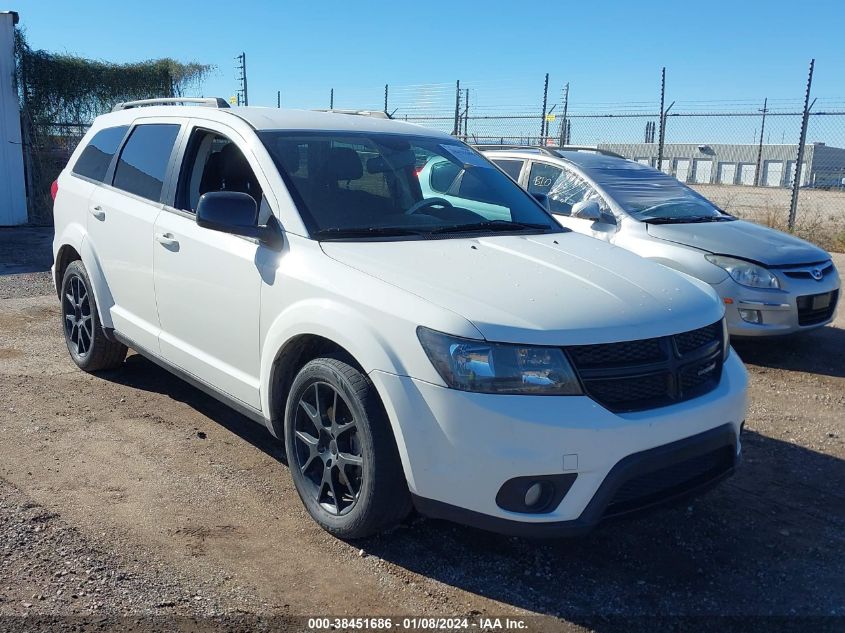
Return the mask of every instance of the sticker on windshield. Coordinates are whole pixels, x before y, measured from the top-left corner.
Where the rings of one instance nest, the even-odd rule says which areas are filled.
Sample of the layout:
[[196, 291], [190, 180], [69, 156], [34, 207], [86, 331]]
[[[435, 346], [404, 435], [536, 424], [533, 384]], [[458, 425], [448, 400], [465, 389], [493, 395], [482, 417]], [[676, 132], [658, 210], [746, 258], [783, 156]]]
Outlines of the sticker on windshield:
[[484, 160], [480, 155], [469, 148], [461, 145], [441, 144], [441, 147], [448, 152], [455, 158], [463, 164], [477, 167], [492, 168], [491, 164]]

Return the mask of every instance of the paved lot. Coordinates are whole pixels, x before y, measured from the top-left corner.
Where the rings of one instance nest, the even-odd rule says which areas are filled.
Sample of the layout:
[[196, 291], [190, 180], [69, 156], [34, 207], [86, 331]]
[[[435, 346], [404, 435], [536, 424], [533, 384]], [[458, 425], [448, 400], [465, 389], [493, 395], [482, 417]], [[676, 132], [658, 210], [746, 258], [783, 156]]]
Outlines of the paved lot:
[[[0, 230], [0, 616], [192, 616], [226, 624], [254, 616], [357, 615], [527, 616], [533, 630], [618, 630], [655, 630], [654, 622], [640, 616], [840, 616], [801, 624], [807, 631], [845, 627], [845, 317], [841, 311], [836, 325], [803, 337], [735, 346], [751, 372], [751, 402], [741, 472], [701, 499], [641, 518], [608, 524], [588, 537], [544, 543], [505, 538], [442, 522], [414, 519], [389, 535], [350, 544], [330, 538], [306, 517], [293, 488], [279, 445], [263, 430], [135, 354], [118, 371], [92, 376], [78, 371], [69, 359], [59, 331], [58, 303], [49, 284], [49, 236], [42, 231]], [[845, 270], [845, 256], [837, 256], [838, 269]]]

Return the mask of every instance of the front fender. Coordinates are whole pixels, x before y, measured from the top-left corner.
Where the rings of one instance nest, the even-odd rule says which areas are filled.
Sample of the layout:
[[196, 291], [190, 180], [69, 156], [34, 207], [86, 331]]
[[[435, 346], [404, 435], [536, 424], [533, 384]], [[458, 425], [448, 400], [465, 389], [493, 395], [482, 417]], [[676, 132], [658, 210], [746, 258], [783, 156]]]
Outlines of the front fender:
[[[278, 315], [268, 329], [262, 346], [260, 376], [261, 392], [261, 405], [267, 419], [271, 416], [270, 396], [273, 367], [280, 354], [290, 342], [302, 335], [316, 335], [330, 340], [347, 350], [367, 373], [378, 370], [407, 376], [407, 369], [397, 353], [373, 323], [348, 305], [328, 298], [309, 298], [293, 304]], [[410, 340], [417, 342], [414, 330], [409, 328]]]

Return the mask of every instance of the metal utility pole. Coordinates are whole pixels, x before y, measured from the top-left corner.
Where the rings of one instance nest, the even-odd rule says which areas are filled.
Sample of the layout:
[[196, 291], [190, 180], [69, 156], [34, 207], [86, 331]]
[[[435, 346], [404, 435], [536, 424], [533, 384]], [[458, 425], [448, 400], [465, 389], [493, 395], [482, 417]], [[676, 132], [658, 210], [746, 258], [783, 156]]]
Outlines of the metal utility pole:
[[465, 91], [465, 98], [464, 102], [463, 131], [464, 140], [466, 143], [468, 136], [468, 125], [469, 103], [469, 90], [468, 87]]
[[460, 101], [461, 97], [460, 84], [460, 80], [456, 80], [456, 99], [455, 104], [454, 123], [453, 128], [452, 135], [456, 137], [459, 135], [460, 129]]
[[241, 87], [238, 92], [239, 98], [239, 106], [242, 101], [243, 106], [248, 106], [248, 96], [247, 73], [245, 52], [243, 52], [235, 58], [239, 64], [235, 67], [240, 73], [238, 78]]
[[330, 100], [329, 109], [333, 109], [334, 107], [334, 92], [333, 87], [330, 91]]
[[809, 101], [811, 90], [815, 59], [811, 59], [809, 67], [801, 129], [795, 169], [797, 174], [793, 179], [792, 194], [788, 222], [788, 227], [791, 233], [794, 229], [800, 184], [800, 175], [802, 170], [806, 138], [810, 110], [815, 102], [815, 99], [812, 104]]
[[546, 73], [544, 83], [543, 99], [541, 119], [540, 144], [544, 144], [544, 139], [546, 135], [546, 113], [547, 105], [548, 87], [549, 75], [550, 74]]
[[560, 127], [560, 146], [565, 146], [568, 142], [568, 124], [567, 120], [569, 92], [569, 83], [567, 82], [564, 87], [563, 100], [563, 115]]
[[764, 98], [764, 104], [762, 110], [762, 118], [759, 141], [757, 161], [755, 173], [755, 186], [761, 186], [761, 181], [762, 153], [763, 147], [766, 116], [768, 111], [767, 106], [767, 98]]
[[665, 99], [665, 67], [663, 66], [661, 74], [660, 112], [660, 125], [658, 149], [657, 166], [658, 171], [662, 169], [665, 126], [665, 113], [664, 109]]
[[384, 113], [389, 116], [388, 111], [388, 103], [389, 85], [385, 83], [384, 96]]

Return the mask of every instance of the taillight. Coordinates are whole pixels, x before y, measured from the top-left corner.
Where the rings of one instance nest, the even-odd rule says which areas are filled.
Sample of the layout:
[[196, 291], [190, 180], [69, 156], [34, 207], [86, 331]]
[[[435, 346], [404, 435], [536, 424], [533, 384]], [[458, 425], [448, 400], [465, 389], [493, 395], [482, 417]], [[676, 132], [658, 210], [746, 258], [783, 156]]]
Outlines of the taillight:
[[52, 200], [55, 201], [58, 191], [58, 181], [56, 180], [52, 182], [50, 191], [51, 193]]

